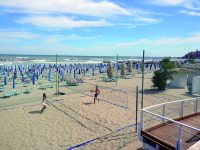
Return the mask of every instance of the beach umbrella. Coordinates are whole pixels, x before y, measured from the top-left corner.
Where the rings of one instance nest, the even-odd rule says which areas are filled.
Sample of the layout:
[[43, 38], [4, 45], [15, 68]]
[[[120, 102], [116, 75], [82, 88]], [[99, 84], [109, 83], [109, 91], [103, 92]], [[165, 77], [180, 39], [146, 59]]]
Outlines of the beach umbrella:
[[150, 70], [152, 70], [152, 64], [150, 64]]
[[81, 69], [79, 67], [79, 76], [81, 73]]
[[74, 68], [74, 79], [76, 76], [76, 72]]
[[7, 84], [7, 80], [5, 75], [4, 77], [4, 86], [8, 85]]
[[13, 76], [13, 79], [12, 86], [14, 90], [16, 86], [15, 85], [15, 78]]
[[10, 71], [8, 69], [8, 78], [10, 75]]
[[72, 72], [72, 68], [70, 66], [70, 75]]
[[155, 70], [157, 67], [155, 63], [154, 66]]
[[49, 71], [48, 76], [48, 81], [51, 81], [51, 71]]
[[38, 80], [38, 76], [39, 76], [37, 71], [36, 76], [37, 81]]
[[21, 76], [22, 78], [22, 82], [24, 82], [24, 76], [22, 72]]
[[93, 67], [92, 69], [92, 76], [94, 76], [94, 73], [95, 69]]
[[14, 75], [15, 80], [17, 78], [17, 74], [15, 70]]
[[33, 73], [32, 80], [33, 85], [35, 85], [35, 78]]

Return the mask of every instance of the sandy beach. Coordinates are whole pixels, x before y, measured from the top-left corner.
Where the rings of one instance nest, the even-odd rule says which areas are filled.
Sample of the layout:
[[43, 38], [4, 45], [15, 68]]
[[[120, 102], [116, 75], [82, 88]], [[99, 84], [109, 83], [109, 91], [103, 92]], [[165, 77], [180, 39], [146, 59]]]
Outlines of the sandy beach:
[[[100, 150], [109, 149], [121, 149], [125, 150], [142, 148], [142, 146], [136, 136], [135, 125], [135, 89], [137, 84], [141, 90], [141, 74], [135, 74], [133, 79], [119, 79], [116, 87], [116, 82], [103, 82], [99, 77], [87, 77], [85, 82], [93, 84], [99, 84], [101, 92], [100, 99], [103, 94], [102, 100], [111, 97], [111, 100], [117, 99], [117, 97], [124, 97], [124, 101], [117, 102], [126, 105], [126, 100], [128, 100], [128, 108], [126, 109], [100, 100], [93, 104], [93, 98], [87, 95], [94, 95], [89, 91], [95, 86], [89, 86], [89, 84], [82, 83], [77, 87], [69, 88], [61, 86], [60, 91], [65, 92], [65, 95], [56, 96], [48, 98], [49, 104], [48, 102], [47, 109], [42, 113], [40, 113], [42, 94], [46, 90], [41, 90], [40, 93], [33, 92], [32, 95], [24, 95], [16, 96], [12, 99], [1, 99], [0, 104], [1, 108], [0, 115], [1, 119], [0, 124], [0, 132], [2, 136], [0, 138], [1, 149], [7, 150], [12, 149], [18, 149], [22, 150], [29, 149], [42, 149], [63, 150], [88, 141], [95, 139], [95, 140], [82, 147], [78, 147], [77, 149], [83, 149], [92, 150], [96, 149]], [[144, 107], [169, 101], [190, 97], [187, 93], [187, 89], [168, 89], [163, 92], [156, 92], [152, 93], [149, 89], [153, 88], [151, 80], [153, 73], [145, 73], [145, 88], [146, 90], [144, 98]], [[126, 91], [126, 94], [118, 91], [112, 92], [102, 87], [108, 87], [114, 89], [120, 89]], [[139, 93], [139, 101], [141, 101], [141, 93]], [[31, 101], [31, 99], [35, 94], [35, 99]], [[82, 89], [85, 93], [80, 93]], [[28, 100], [23, 100], [22, 98], [26, 98]]]

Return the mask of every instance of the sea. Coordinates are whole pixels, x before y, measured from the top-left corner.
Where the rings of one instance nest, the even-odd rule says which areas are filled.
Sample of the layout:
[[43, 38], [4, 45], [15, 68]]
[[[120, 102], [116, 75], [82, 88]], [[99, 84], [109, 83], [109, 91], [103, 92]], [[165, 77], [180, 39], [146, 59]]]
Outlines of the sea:
[[[142, 57], [138, 56], [88, 56], [62, 55], [27, 55], [9, 54], [0, 54], [0, 65], [14, 64], [29, 63], [46, 63], [50, 64], [57, 63], [55, 62], [62, 64], [81, 64], [85, 63], [89, 64], [90, 63], [102, 63], [110, 61], [112, 62], [127, 61], [141, 61], [142, 59]], [[163, 58], [161, 57], [145, 57], [145, 61], [159, 61]]]

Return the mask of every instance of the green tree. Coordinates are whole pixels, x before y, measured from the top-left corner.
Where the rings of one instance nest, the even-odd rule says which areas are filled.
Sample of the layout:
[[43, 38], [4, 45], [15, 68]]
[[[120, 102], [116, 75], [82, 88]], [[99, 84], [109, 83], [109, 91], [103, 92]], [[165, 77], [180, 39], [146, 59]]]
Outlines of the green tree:
[[154, 74], [152, 81], [153, 81], [153, 86], [158, 88], [158, 90], [165, 90], [166, 86], [167, 83], [166, 83], [168, 79], [172, 79], [172, 74], [174, 74], [176, 72], [175, 69], [176, 68], [175, 63], [171, 62], [170, 59], [170, 58], [165, 58], [160, 62], [161, 66], [160, 70], [155, 71]]
[[112, 63], [110, 61], [108, 67], [107, 72], [108, 78], [111, 79], [114, 77], [114, 73]]
[[125, 74], [125, 63], [123, 62], [121, 66], [121, 73], [122, 79]]

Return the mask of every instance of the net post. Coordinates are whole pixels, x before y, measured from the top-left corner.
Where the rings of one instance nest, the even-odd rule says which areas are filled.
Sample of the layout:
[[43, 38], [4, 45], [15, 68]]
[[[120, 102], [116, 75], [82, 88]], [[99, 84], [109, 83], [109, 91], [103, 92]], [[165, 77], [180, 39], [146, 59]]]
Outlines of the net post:
[[137, 128], [138, 124], [137, 119], [138, 121], [138, 86], [136, 86], [136, 121], [135, 119], [136, 124], [135, 129], [137, 133]]

